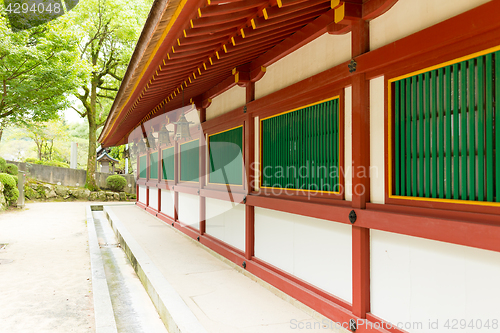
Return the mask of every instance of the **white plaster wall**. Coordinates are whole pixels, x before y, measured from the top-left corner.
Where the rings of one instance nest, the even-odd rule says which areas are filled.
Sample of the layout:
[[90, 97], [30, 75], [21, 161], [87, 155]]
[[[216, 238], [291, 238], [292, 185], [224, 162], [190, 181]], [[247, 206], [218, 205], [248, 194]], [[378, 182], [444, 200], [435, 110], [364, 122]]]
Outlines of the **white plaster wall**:
[[384, 76], [370, 80], [370, 200], [372, 203], [385, 204], [384, 166], [384, 139], [385, 135], [384, 130], [384, 96], [385, 92], [384, 81]]
[[310, 42], [294, 52], [281, 59], [267, 68], [266, 73], [261, 80], [257, 81], [255, 85], [255, 95], [257, 99], [305, 79], [326, 70], [350, 59], [351, 57], [351, 34], [339, 35], [331, 35], [325, 32], [325, 34]]
[[161, 193], [161, 212], [173, 218], [174, 216], [174, 193], [168, 190], [163, 190], [162, 188]]
[[147, 189], [146, 186], [139, 186], [138, 199], [138, 201], [144, 204], [146, 204], [147, 193]]
[[373, 50], [424, 29], [490, 1], [491, 0], [399, 0], [389, 11], [374, 20], [370, 21], [370, 49]]
[[236, 85], [213, 99], [211, 105], [207, 108], [206, 112], [206, 116], [207, 120], [209, 120], [240, 107], [244, 106], [246, 101], [246, 88]]
[[344, 113], [345, 117], [344, 126], [345, 126], [344, 131], [344, 169], [345, 185], [344, 190], [345, 196], [345, 200], [352, 201], [352, 87], [346, 87], [344, 91], [345, 93]]
[[293, 214], [255, 207], [255, 256], [332, 294], [352, 303], [352, 259], [351, 226], [319, 219], [305, 217]]
[[179, 193], [178, 204], [178, 217], [179, 221], [185, 224], [189, 225], [194, 228], [199, 229], [199, 198], [197, 195], [193, 195], [184, 193]]
[[[500, 320], [498, 302], [500, 298], [500, 253], [385, 232], [371, 230], [371, 313], [393, 323], [423, 323], [423, 330], [415, 326], [405, 330], [411, 332], [441, 332], [448, 331], [444, 326], [447, 319], [464, 319], [469, 323], [471, 319], [485, 321], [495, 319]], [[429, 320], [434, 322], [438, 319], [439, 330], [428, 330]], [[488, 332], [491, 330], [481, 330], [468, 328], [459, 332]]]
[[149, 188], [149, 206], [154, 209], [158, 210], [158, 190], [155, 186], [155, 188]]
[[206, 232], [210, 235], [219, 239], [245, 252], [245, 204], [236, 204], [229, 201], [218, 200], [210, 198], [206, 198]]

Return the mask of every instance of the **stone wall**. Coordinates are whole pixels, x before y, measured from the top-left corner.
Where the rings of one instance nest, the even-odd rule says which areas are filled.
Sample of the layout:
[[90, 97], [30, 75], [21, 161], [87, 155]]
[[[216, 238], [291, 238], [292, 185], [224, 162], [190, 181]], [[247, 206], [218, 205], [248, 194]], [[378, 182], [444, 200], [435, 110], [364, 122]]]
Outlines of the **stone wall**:
[[[66, 186], [85, 187], [86, 171], [79, 169], [74, 169], [50, 166], [27, 163], [21, 162], [7, 161], [7, 163], [11, 163], [18, 166], [19, 170], [26, 171], [27, 176], [44, 182]], [[133, 175], [122, 175], [127, 179], [127, 184], [123, 191], [135, 194], [136, 190], [135, 176]], [[112, 174], [96, 172], [96, 181], [98, 186], [104, 190], [106, 187], [106, 178]]]

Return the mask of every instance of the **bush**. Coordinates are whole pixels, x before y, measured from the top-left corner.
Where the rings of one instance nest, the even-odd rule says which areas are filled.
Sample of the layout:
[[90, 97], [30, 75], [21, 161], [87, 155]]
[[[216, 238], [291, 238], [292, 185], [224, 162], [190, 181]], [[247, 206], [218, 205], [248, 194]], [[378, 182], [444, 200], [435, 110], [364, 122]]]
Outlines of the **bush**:
[[19, 191], [17, 188], [16, 184], [16, 180], [10, 175], [6, 173], [0, 173], [0, 182], [4, 184], [4, 195], [9, 204], [10, 205], [16, 202], [19, 196]]
[[0, 173], [1, 173], [5, 172], [6, 166], [6, 162], [4, 158], [0, 157]]
[[18, 183], [18, 176], [16, 175], [17, 176], [13, 175], [12, 176], [14, 179], [17, 187]]
[[8, 163], [6, 164], [5, 173], [6, 173], [17, 176], [18, 174], [18, 167], [14, 164]]
[[42, 165], [59, 167], [68, 168], [70, 167], [70, 165], [64, 162], [52, 160], [53, 161], [46, 161], [40, 160], [33, 158], [26, 158], [25, 161], [27, 163]]
[[127, 183], [126, 179], [122, 176], [118, 175], [113, 175], [108, 177], [107, 176], [106, 183], [108, 188], [114, 191], [118, 192], [123, 190]]

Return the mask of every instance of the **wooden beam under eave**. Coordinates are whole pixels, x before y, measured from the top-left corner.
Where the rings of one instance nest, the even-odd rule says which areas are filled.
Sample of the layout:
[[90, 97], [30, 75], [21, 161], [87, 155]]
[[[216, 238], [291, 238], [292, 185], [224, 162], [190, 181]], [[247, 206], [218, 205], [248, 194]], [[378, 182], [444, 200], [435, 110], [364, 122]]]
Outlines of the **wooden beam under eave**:
[[[181, 37], [178, 42], [179, 47], [180, 46], [196, 44], [204, 43], [211, 40], [218, 40], [222, 38], [226, 38], [227, 39], [231, 36], [232, 36], [239, 31], [235, 28], [230, 28], [232, 29], [227, 29], [219, 32], [211, 33], [213, 34], [208, 33], [200, 35], [185, 37]], [[190, 29], [193, 30], [195, 29]]]
[[[221, 48], [222, 43], [228, 39], [226, 38], [220, 38], [220, 39], [202, 44], [198, 44], [179, 46], [175, 47], [175, 53], [169, 53], [170, 60], [181, 57], [184, 57], [197, 54], [211, 51], [213, 52]], [[165, 60], [165, 63], [168, 63], [168, 60]]]
[[396, 4], [398, 0], [368, 0], [363, 4], [362, 13], [362, 17], [364, 20], [369, 21], [385, 13]]
[[[244, 29], [245, 39], [255, 37], [253, 36], [265, 35], [268, 33], [276, 30], [276, 27], [272, 26], [266, 26], [268, 27], [264, 27], [257, 29], [253, 29], [252, 27], [248, 27]], [[295, 20], [291, 23], [282, 27], [283, 30], [290, 29], [299, 29], [304, 26], [311, 22], [309, 18], [308, 19], [304, 19], [299, 21], [295, 21]]]
[[334, 23], [332, 23], [327, 26], [327, 32], [332, 35], [341, 35], [349, 32], [350, 30], [351, 32], [351, 25], [347, 25]]
[[335, 23], [339, 24], [348, 25], [352, 22], [358, 20], [362, 18], [363, 6], [362, 4], [348, 3], [344, 2], [342, 5], [334, 9], [335, 11]]
[[244, 1], [240, 1], [231, 3], [225, 3], [218, 5], [211, 5], [199, 9], [198, 12], [201, 18], [216, 16], [221, 15], [227, 15], [239, 12], [246, 10], [256, 8], [265, 5], [268, 1], [258, 0], [248, 0]]
[[219, 24], [214, 26], [197, 28], [189, 28], [183, 31], [184, 37], [192, 37], [209, 35], [211, 33], [215, 33], [237, 28], [247, 23], [247, 18], [237, 20], [228, 22], [223, 24]]
[[[295, 5], [301, 3], [309, 1], [307, 0], [280, 0], [282, 1], [277, 1], [278, 5], [281, 8], [286, 8], [286, 7]], [[281, 7], [280, 5], [281, 2]]]
[[276, 28], [279, 28], [285, 25], [290, 22], [297, 21], [309, 18], [312, 19], [317, 16], [324, 14], [330, 7], [329, 3], [324, 3], [305, 9], [298, 14], [296, 13], [292, 13], [267, 20], [263, 17], [258, 17], [252, 20], [252, 27], [255, 29], [260, 29], [258, 28], [274, 25], [280, 25]]
[[277, 7], [279, 6], [274, 6], [270, 8], [265, 9], [267, 15], [267, 19], [271, 19], [289, 14], [298, 12], [311, 7], [315, 6], [319, 4], [329, 4], [325, 6], [330, 5], [330, 1], [320, 0], [308, 0], [310, 1], [303, 2], [296, 4], [283, 8]]
[[266, 67], [298, 49], [326, 32], [326, 27], [332, 22], [333, 10], [330, 10], [325, 13], [294, 34], [283, 41], [252, 62], [252, 71], [261, 68], [261, 66]]
[[242, 19], [248, 19], [256, 15], [258, 11], [255, 9], [250, 9], [252, 10], [247, 10], [235, 13], [225, 16], [216, 16], [204, 18], [199, 18], [191, 20], [191, 28], [200, 28], [205, 27], [216, 26], [222, 24], [233, 22]]

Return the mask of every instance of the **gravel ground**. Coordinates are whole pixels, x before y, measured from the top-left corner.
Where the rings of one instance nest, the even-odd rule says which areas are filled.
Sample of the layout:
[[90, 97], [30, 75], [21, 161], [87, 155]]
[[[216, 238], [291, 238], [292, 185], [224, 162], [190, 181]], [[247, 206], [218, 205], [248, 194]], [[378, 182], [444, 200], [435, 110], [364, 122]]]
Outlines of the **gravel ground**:
[[28, 203], [24, 210], [13, 210], [0, 213], [0, 244], [8, 244], [0, 252], [0, 332], [12, 333], [23, 332], [37, 333], [50, 332], [95, 332], [90, 263], [85, 215], [85, 208], [90, 202], [44, 202], [40, 203]]

